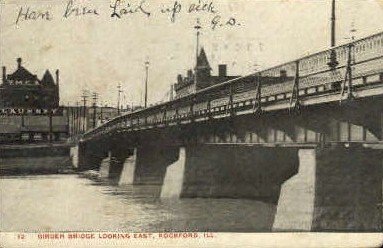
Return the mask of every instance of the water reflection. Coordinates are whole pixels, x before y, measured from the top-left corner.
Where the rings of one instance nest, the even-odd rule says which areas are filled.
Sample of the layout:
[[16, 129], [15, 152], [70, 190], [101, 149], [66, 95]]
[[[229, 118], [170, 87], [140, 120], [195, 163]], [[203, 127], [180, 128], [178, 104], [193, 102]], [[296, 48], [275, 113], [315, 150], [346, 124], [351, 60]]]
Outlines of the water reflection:
[[274, 205], [251, 200], [237, 199], [178, 199], [166, 200], [152, 197], [158, 194], [158, 186], [133, 186], [128, 185], [122, 186], [112, 185], [107, 181], [96, 182], [73, 175], [54, 175], [47, 176], [4, 177], [0, 180], [1, 194], [1, 231], [78, 231], [82, 230], [93, 231], [159, 232], [164, 231], [188, 231], [245, 232], [270, 231], [276, 210]]

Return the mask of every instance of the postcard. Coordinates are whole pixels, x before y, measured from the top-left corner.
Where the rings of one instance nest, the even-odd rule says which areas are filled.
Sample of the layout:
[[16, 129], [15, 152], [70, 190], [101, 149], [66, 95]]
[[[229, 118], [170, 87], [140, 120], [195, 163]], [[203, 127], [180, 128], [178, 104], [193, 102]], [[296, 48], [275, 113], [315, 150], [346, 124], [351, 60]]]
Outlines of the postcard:
[[0, 217], [0, 247], [381, 247], [383, 239], [383, 1], [379, 0], [32, 0], [0, 0]]

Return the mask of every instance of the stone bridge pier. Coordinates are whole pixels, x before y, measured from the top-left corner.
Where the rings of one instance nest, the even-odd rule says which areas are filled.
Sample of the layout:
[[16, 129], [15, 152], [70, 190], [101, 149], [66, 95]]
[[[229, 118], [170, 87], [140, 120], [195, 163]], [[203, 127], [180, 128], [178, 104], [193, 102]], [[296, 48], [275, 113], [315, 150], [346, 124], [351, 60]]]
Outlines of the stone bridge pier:
[[382, 184], [383, 172], [381, 151], [360, 146], [337, 146], [327, 148], [303, 149], [298, 152], [300, 161], [298, 173], [283, 183], [273, 227], [276, 231], [294, 230], [303, 231], [382, 231]]
[[97, 141], [95, 142], [85, 142], [81, 141], [78, 143], [77, 154], [77, 167], [78, 171], [97, 170], [101, 169], [100, 168], [101, 163], [107, 156], [108, 158], [108, 151], [106, 142]]
[[91, 153], [86, 148], [95, 149], [95, 145], [80, 145], [79, 150], [81, 155], [79, 161], [86, 160], [91, 164], [82, 168], [95, 168], [103, 163], [109, 164], [107, 177], [115, 179], [120, 185], [144, 186], [151, 186], [154, 197], [171, 198], [247, 198], [262, 201], [274, 206], [273, 214], [270, 218], [270, 228], [276, 231], [382, 231], [382, 180], [383, 176], [382, 151], [373, 147], [365, 147], [361, 144], [335, 144], [325, 147], [288, 147], [249, 145], [198, 144], [183, 146], [151, 145], [139, 146], [118, 146], [107, 151], [100, 148], [98, 155], [90, 159]]

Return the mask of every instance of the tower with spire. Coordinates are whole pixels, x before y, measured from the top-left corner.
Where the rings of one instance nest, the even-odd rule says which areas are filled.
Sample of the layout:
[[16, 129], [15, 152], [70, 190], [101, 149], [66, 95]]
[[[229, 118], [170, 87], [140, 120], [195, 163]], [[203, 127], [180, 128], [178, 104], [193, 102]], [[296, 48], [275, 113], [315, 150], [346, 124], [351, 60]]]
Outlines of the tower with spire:
[[208, 87], [211, 75], [211, 68], [205, 52], [204, 48], [202, 47], [198, 57], [197, 59], [197, 63], [195, 68], [196, 78], [196, 90], [202, 89]]
[[212, 75], [212, 68], [208, 60], [207, 55], [204, 48], [202, 46], [198, 54], [196, 65], [194, 68], [194, 73], [191, 69], [187, 71], [187, 75], [183, 77], [180, 73], [177, 77], [177, 83], [173, 86], [176, 94], [175, 98], [179, 98], [196, 92], [210, 86], [230, 80], [240, 76], [227, 76], [227, 66], [224, 64], [220, 64], [218, 67], [218, 75], [216, 76]]

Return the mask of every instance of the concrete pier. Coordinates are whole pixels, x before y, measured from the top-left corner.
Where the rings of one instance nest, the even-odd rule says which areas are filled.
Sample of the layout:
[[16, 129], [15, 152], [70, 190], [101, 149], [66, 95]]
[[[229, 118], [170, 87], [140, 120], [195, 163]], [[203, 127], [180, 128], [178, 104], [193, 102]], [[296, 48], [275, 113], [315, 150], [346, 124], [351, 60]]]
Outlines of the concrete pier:
[[289, 231], [293, 230], [306, 231], [377, 231], [382, 230], [382, 153], [378, 150], [359, 147], [342, 147], [306, 150], [300, 150], [300, 162], [298, 174], [285, 182], [282, 186], [281, 195], [278, 204], [277, 212], [273, 228], [276, 231]]
[[119, 185], [131, 185], [133, 194], [136, 194], [135, 185], [144, 186], [152, 191], [153, 197], [170, 198], [246, 198], [264, 202], [275, 206], [275, 216], [269, 218], [272, 222], [272, 230], [278, 231], [382, 231], [382, 182], [383, 174], [381, 149], [365, 148], [361, 145], [334, 145], [325, 147], [309, 148], [241, 145], [198, 144], [181, 147], [173, 146], [148, 145], [111, 150], [106, 157], [103, 151], [99, 154], [86, 153], [87, 168], [93, 168], [98, 161], [98, 169], [103, 178], [115, 179]]
[[217, 198], [221, 197], [234, 198], [248, 198], [262, 200], [268, 202], [277, 202], [279, 197], [280, 185], [297, 172], [298, 164], [298, 153], [296, 148], [257, 148], [241, 146], [232, 147], [228, 146], [200, 146], [198, 147], [189, 147], [186, 153], [187, 155], [182, 197], [212, 197]]
[[107, 157], [102, 160], [101, 161], [99, 172], [99, 174], [101, 179], [108, 179], [110, 175], [111, 157], [111, 152], [109, 152]]
[[161, 189], [161, 198], [176, 198], [174, 199], [180, 198], [183, 186], [185, 170], [186, 160], [186, 149], [183, 147], [181, 147], [179, 152], [179, 156], [177, 161], [167, 167], [166, 172], [166, 173], [163, 185]]
[[136, 168], [137, 158], [137, 149], [133, 149], [133, 154], [127, 158], [126, 158], [124, 162], [123, 167], [119, 181], [119, 185], [132, 185], [134, 182], [134, 176]]
[[315, 151], [314, 149], [307, 150], [299, 150], [299, 166], [298, 173], [283, 183], [279, 199], [277, 206], [277, 210], [273, 226], [273, 231], [308, 231], [312, 229], [313, 218], [315, 198], [316, 161]]
[[70, 156], [72, 164], [74, 168], [78, 168], [79, 159], [78, 154], [79, 156], [78, 146], [74, 146], [70, 148]]

